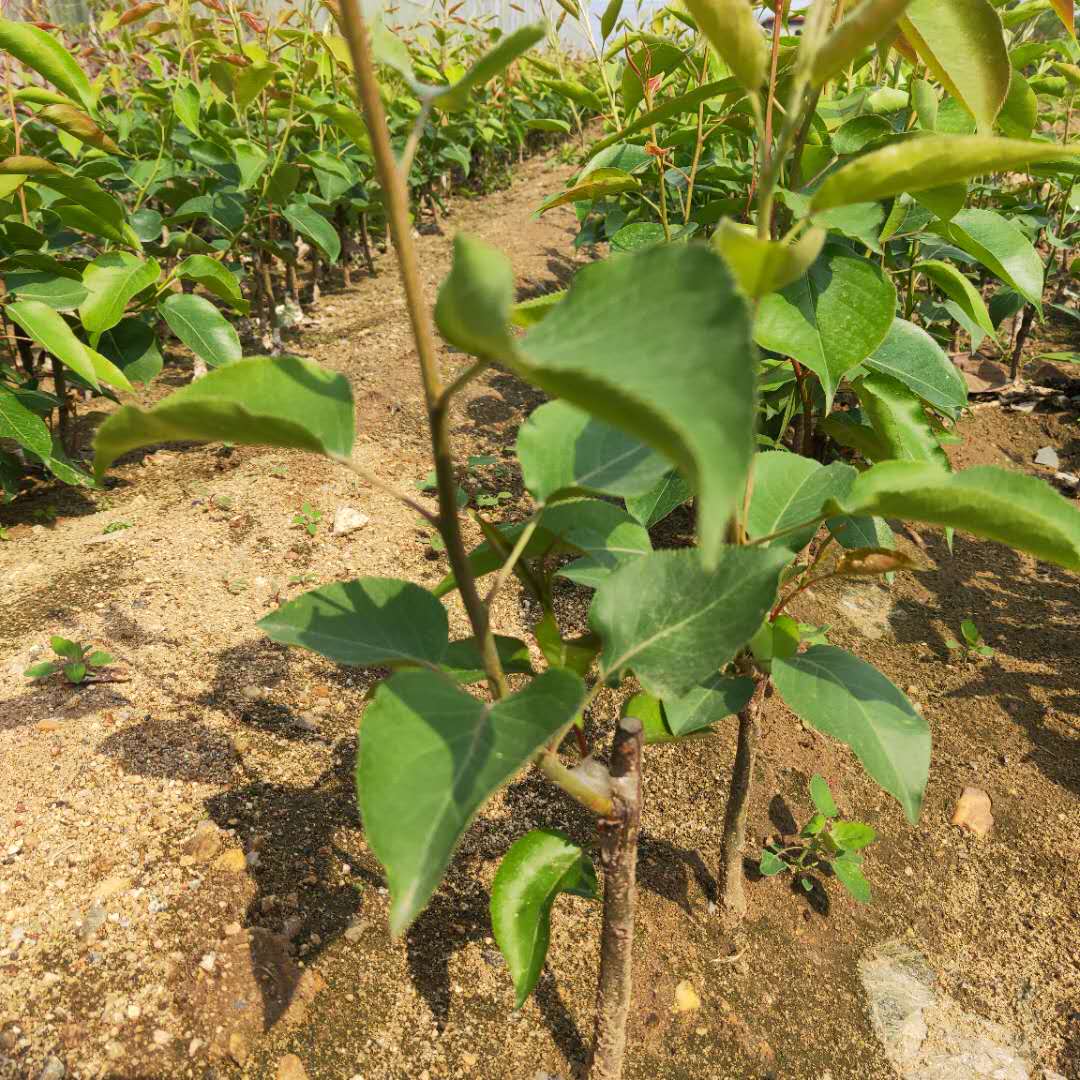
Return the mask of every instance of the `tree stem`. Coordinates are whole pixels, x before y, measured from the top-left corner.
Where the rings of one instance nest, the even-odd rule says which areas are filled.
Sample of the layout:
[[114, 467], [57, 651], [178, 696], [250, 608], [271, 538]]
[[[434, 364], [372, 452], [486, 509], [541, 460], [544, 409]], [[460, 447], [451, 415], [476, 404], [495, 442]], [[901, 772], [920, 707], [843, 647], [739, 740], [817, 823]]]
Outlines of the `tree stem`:
[[632, 980], [632, 953], [637, 892], [636, 870], [641, 804], [641, 762], [643, 739], [641, 722], [629, 716], [623, 719], [616, 730], [610, 767], [614, 791], [615, 815], [599, 820], [598, 835], [604, 876], [603, 923], [593, 1048], [588, 1080], [621, 1080], [626, 1043], [626, 1026], [631, 1002]]
[[1034, 314], [1034, 307], [1028, 303], [1024, 308], [1010, 363], [1010, 379], [1014, 382], [1018, 381], [1021, 373], [1023, 348], [1029, 333]]
[[723, 906], [729, 915], [740, 921], [745, 915], [747, 907], [745, 896], [742, 848], [745, 842], [746, 826], [758, 732], [758, 720], [768, 679], [762, 677], [746, 707], [738, 715], [739, 724], [736, 756], [732, 772], [731, 787], [725, 808], [720, 861]]

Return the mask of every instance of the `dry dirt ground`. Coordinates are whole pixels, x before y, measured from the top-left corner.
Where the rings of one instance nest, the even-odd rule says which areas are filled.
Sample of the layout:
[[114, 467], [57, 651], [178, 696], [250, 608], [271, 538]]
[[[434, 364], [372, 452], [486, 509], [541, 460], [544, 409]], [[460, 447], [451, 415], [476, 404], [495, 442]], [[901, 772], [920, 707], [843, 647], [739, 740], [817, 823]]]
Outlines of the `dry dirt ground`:
[[[291, 1077], [299, 1061], [311, 1080], [493, 1079], [576, 1076], [589, 1044], [599, 918], [595, 904], [564, 897], [555, 911], [549, 964], [535, 995], [519, 1014], [486, 917], [487, 889], [504, 848], [530, 826], [559, 826], [585, 841], [588, 824], [562, 796], [525, 774], [504, 790], [468, 834], [442, 891], [403, 941], [389, 940], [382, 874], [363, 841], [351, 780], [357, 720], [374, 677], [266, 641], [254, 621], [307, 584], [370, 574], [435, 583], [446, 567], [409, 511], [331, 465], [286, 452], [177, 445], [124, 458], [106, 494], [51, 491], [0, 512], [11, 538], [0, 553], [0, 1077]], [[715, 912], [719, 821], [734, 749], [734, 726], [691, 746], [650, 748], [647, 757], [636, 982], [629, 1078], [867, 1080], [894, 1075], [868, 1019], [856, 963], [876, 943], [899, 938], [925, 953], [943, 990], [972, 1012], [1015, 1029], [1038, 1064], [1080, 1078], [1080, 658], [1078, 578], [960, 535], [950, 557], [938, 533], [925, 533], [924, 568], [894, 586], [849, 585], [806, 600], [796, 614], [831, 626], [831, 638], [874, 661], [915, 699], [933, 727], [934, 754], [924, 814], [917, 829], [865, 778], [849, 753], [803, 727], [774, 697], [767, 705], [747, 854], [808, 815], [807, 778], [824, 773], [845, 813], [875, 825], [883, 837], [867, 856], [874, 903], [859, 908], [830, 880], [807, 895], [783, 878], [749, 882], [750, 913], [741, 930], [726, 932]], [[391, 258], [381, 259], [378, 276], [325, 298], [292, 348], [349, 375], [356, 393], [363, 463], [406, 489], [429, 470], [418, 381]], [[431, 292], [448, 269], [452, 231], [469, 229], [510, 253], [523, 296], [556, 287], [575, 269], [570, 210], [535, 220], [530, 213], [566, 174], [554, 160], [532, 159], [507, 192], [456, 202], [444, 235], [424, 235], [419, 248]], [[994, 407], [973, 412], [958, 459], [1027, 469], [1038, 446], [1055, 445], [1065, 470], [1080, 471], [1076, 416], [1068, 410], [1015, 414]], [[517, 428], [539, 397], [504, 373], [477, 382], [453, 415], [458, 450], [508, 459]], [[22, 679], [53, 632], [90, 641], [115, 653], [128, 680], [79, 689]], [[978, 840], [948, 824], [955, 800], [969, 783], [990, 793], [996, 826]], [[510, 491], [506, 515], [521, 513], [520, 479], [502, 466], [484, 465], [465, 482], [489, 494]], [[970, 616], [997, 652], [992, 660], [955, 659], [944, 645]], [[508, 588], [494, 616], [498, 630], [524, 635], [537, 616]], [[332, 538], [328, 522], [343, 504], [370, 515], [366, 528]], [[325, 515], [314, 539], [291, 525], [305, 500]], [[692, 985], [701, 1006], [679, 1011], [675, 988]], [[146, 399], [189, 378], [181, 362]], [[567, 586], [566, 611], [583, 613], [586, 598]]]

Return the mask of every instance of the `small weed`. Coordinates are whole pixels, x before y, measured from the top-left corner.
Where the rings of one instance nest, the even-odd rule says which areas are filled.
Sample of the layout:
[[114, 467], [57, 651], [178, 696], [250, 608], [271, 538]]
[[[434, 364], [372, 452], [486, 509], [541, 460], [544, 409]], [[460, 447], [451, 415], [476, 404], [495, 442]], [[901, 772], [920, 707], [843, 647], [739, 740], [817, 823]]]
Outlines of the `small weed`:
[[759, 871], [764, 877], [790, 870], [797, 875], [803, 889], [809, 893], [815, 887], [810, 872], [827, 866], [856, 901], [864, 904], [870, 900], [870, 887], [862, 871], [862, 855], [858, 853], [876, 839], [876, 831], [865, 823], [841, 820], [827, 781], [816, 773], [809, 783], [810, 796], [817, 812], [799, 833], [800, 842], [790, 845], [770, 844], [762, 852], [759, 863]]
[[986, 644], [985, 640], [974, 621], [966, 619], [961, 622], [960, 626], [963, 642], [959, 641], [954, 638], [948, 639], [945, 643], [947, 648], [952, 652], [957, 653], [963, 651], [969, 656], [973, 654], [989, 659], [995, 655], [995, 650]]
[[0, 542], [11, 542], [11, 538], [12, 539], [8, 533], [8, 529], [4, 527], [0, 526]]
[[89, 646], [55, 635], [50, 638], [51, 649], [60, 659], [56, 661], [45, 661], [32, 665], [24, 671], [24, 675], [36, 681], [42, 680], [61, 671], [68, 682], [74, 684], [82, 683], [91, 669], [105, 667], [115, 662], [113, 656], [104, 650], [90, 650]]
[[40, 507], [35, 508], [32, 515], [35, 521], [47, 525], [53, 524], [58, 519], [58, 512], [56, 508], [51, 506]]
[[290, 575], [287, 580], [289, 585], [304, 585], [313, 584], [318, 581], [318, 575], [314, 572], [310, 571], [306, 571], [301, 573]]
[[322, 518], [322, 513], [310, 503], [305, 500], [301, 510], [293, 515], [292, 525], [304, 528], [308, 535], [314, 537], [317, 533], [318, 525]]
[[271, 478], [286, 479], [288, 475], [288, 469], [286, 465], [280, 464], [276, 464], [269, 469], [268, 474]]
[[248, 582], [244, 579], [225, 579], [225, 586], [229, 594], [238, 595], [246, 591], [249, 586]]
[[133, 527], [131, 523], [119, 520], [108, 523], [103, 529], [103, 534], [107, 535], [131, 528]]
[[210, 503], [213, 508], [224, 511], [231, 511], [234, 507], [234, 500], [231, 496], [225, 495], [215, 495], [211, 497]]

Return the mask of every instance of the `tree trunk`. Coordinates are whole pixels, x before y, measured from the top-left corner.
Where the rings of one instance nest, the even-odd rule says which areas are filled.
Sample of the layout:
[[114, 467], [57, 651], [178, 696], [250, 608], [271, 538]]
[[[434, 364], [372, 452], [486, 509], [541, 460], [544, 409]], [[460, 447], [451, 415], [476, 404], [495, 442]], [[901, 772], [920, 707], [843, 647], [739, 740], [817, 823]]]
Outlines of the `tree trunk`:
[[1016, 339], [1010, 365], [1010, 377], [1013, 382], [1017, 382], [1020, 377], [1023, 348], [1028, 336], [1034, 316], [1034, 308], [1030, 304], [1025, 306]]
[[594, 1035], [589, 1080], [621, 1080], [626, 1043], [626, 1027], [631, 1001], [632, 979], [632, 953], [637, 892], [636, 870], [641, 801], [641, 760], [643, 740], [641, 722], [633, 718], [624, 718], [616, 731], [610, 767], [617, 815], [598, 823], [598, 838], [604, 875], [603, 920]]
[[720, 874], [722, 889], [722, 903], [727, 915], [737, 921], [744, 917], [747, 909], [744, 889], [743, 850], [758, 731], [758, 721], [767, 681], [764, 677], [757, 685], [747, 706], [739, 713], [738, 741], [729, 794], [725, 808], [720, 861]]
[[63, 365], [55, 356], [50, 356], [55, 396], [59, 402], [57, 410], [58, 434], [63, 451], [69, 455], [72, 451], [72, 432], [71, 427], [72, 413], [71, 400], [67, 392], [66, 376]]
[[365, 261], [369, 274], [375, 276], [375, 267], [372, 253], [366, 213], [362, 212], [359, 217], [361, 242], [362, 249]]

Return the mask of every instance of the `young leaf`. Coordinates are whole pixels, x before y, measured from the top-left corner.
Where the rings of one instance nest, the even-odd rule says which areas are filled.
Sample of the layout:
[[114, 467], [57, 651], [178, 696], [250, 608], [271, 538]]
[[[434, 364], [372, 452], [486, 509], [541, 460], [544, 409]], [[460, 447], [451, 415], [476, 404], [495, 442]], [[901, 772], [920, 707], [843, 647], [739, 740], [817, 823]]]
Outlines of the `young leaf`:
[[158, 308], [166, 322], [179, 339], [210, 366], [215, 367], [239, 361], [242, 357], [242, 349], [237, 332], [214, 305], [204, 298], [190, 293], [173, 293]]
[[717, 53], [725, 62], [744, 88], [752, 94], [759, 89], [765, 78], [768, 57], [765, 39], [748, 0], [686, 0], [686, 6], [701, 31]]
[[51, 454], [52, 444], [51, 434], [43, 419], [26, 405], [15, 392], [0, 384], [0, 438], [12, 438], [19, 444], [39, 456], [47, 456]]
[[681, 697], [731, 659], [756, 631], [776, 596], [780, 573], [790, 558], [789, 552], [770, 549], [722, 547], [714, 569], [706, 569], [697, 549], [657, 551], [626, 564], [604, 581], [597, 590], [589, 614], [590, 627], [605, 641], [600, 665], [606, 679], [619, 678], [631, 668], [644, 687], [661, 698]]
[[541, 214], [568, 203], [588, 202], [639, 189], [639, 181], [633, 176], [618, 168], [602, 168], [594, 170], [585, 180], [580, 181], [568, 189], [551, 197], [541, 204], [537, 212]]
[[246, 312], [249, 304], [243, 300], [240, 284], [235, 274], [215, 258], [200, 254], [195, 254], [186, 258], [176, 266], [175, 274], [179, 278], [194, 281], [241, 313]]
[[814, 86], [820, 85], [837, 75], [864, 51], [875, 44], [887, 35], [907, 8], [911, 0], [864, 0], [829, 35], [821, 46], [813, 55], [810, 63], [811, 81]]
[[795, 553], [805, 547], [817, 531], [818, 523], [815, 519], [828, 499], [842, 499], [850, 489], [856, 477], [855, 469], [838, 461], [826, 467], [811, 459], [785, 451], [770, 451], [755, 455], [753, 489], [746, 525], [748, 537], [755, 538], [766, 536], [800, 525], [804, 527], [771, 541], [771, 545]]
[[895, 317], [896, 293], [893, 284], [876, 263], [856, 256], [839, 246], [828, 246], [806, 273], [781, 291], [764, 297], [759, 306], [753, 334], [759, 345], [805, 364], [820, 377], [827, 401], [831, 401], [843, 375], [864, 360], [882, 343]]
[[713, 246], [727, 262], [740, 286], [749, 298], [756, 299], [782, 288], [799, 278], [818, 257], [826, 240], [826, 231], [819, 228], [811, 228], [792, 244], [758, 238], [752, 227], [740, 224], [726, 218], [721, 220], [712, 239]]
[[141, 291], [158, 280], [162, 269], [156, 260], [144, 260], [125, 252], [107, 252], [88, 263], [83, 272], [83, 283], [88, 295], [79, 308], [79, 315], [85, 329], [90, 333], [99, 333], [109, 329], [119, 323], [130, 300]]
[[493, 933], [510, 971], [516, 991], [516, 1007], [520, 1008], [536, 985], [547, 954], [550, 932], [550, 912], [555, 899], [562, 892], [595, 899], [597, 888], [595, 869], [585, 852], [562, 833], [547, 829], [531, 831], [515, 842], [503, 858], [493, 880], [490, 904]]
[[827, 817], [836, 817], [838, 813], [836, 805], [828, 785], [824, 778], [818, 774], [814, 774], [811, 779], [809, 788], [811, 799], [818, 812]]
[[888, 461], [877, 464], [859, 475], [843, 507], [834, 508], [839, 512], [879, 515], [957, 528], [1007, 545], [1069, 569], [1080, 570], [1080, 511], [1042, 480], [1017, 472], [990, 466], [981, 466], [949, 474], [934, 465], [908, 461]]
[[705, 249], [687, 246], [660, 247], [587, 266], [577, 273], [566, 298], [520, 342], [507, 331], [513, 288], [512, 274], [504, 256], [460, 234], [455, 241], [455, 265], [439, 296], [435, 317], [446, 340], [476, 355], [501, 360], [527, 380], [639, 438], [668, 457], [688, 475], [699, 496], [699, 525], [705, 562], [710, 565], [719, 555], [732, 509], [741, 498], [752, 446], [753, 404], [753, 357], [747, 309], [721, 259]]
[[900, 22], [904, 37], [938, 80], [975, 118], [981, 131], [989, 133], [1007, 94], [1011, 70], [1000, 17], [990, 0], [912, 0]]
[[199, 125], [200, 113], [200, 96], [198, 87], [188, 81], [174, 95], [172, 104], [174, 113], [183, 125], [198, 139], [200, 133]]
[[390, 926], [393, 934], [401, 934], [424, 907], [441, 880], [457, 842], [488, 797], [574, 720], [584, 698], [584, 685], [576, 675], [564, 669], [549, 669], [520, 692], [490, 705], [470, 695], [439, 674], [423, 669], [400, 671], [382, 683], [365, 711], [360, 728], [356, 783], [367, 840], [386, 872], [391, 894]]
[[86, 657], [86, 663], [91, 667], [103, 667], [114, 663], [114, 657], [106, 651], [102, 650], [96, 650]]
[[515, 60], [544, 38], [546, 30], [542, 23], [523, 27], [503, 36], [492, 49], [487, 52], [456, 82], [451, 86], [431, 94], [430, 99], [434, 105], [446, 112], [460, 111], [468, 106], [470, 94], [473, 90], [481, 87], [504, 70]]
[[283, 356], [251, 359], [217, 369], [195, 383], [179, 389], [148, 410], [127, 406], [117, 411], [102, 424], [95, 439], [95, 476], [100, 480], [108, 466], [121, 455], [139, 447], [172, 440], [224, 441], [245, 445], [264, 445], [301, 449], [337, 458], [350, 457], [354, 438], [354, 412], [352, 394], [347, 379], [299, 357]]
[[260, 619], [257, 625], [275, 642], [307, 648], [340, 663], [358, 666], [390, 666], [401, 663], [440, 664], [448, 649], [448, 621], [445, 607], [429, 592], [416, 584], [389, 578], [366, 577], [347, 582], [338, 582], [307, 592]]
[[928, 775], [930, 754], [930, 731], [925, 721], [914, 709], [906, 697], [877, 669], [840, 647], [817, 645], [802, 653], [772, 661], [772, 676], [777, 689], [786, 704], [806, 723], [850, 746], [873, 779], [899, 801], [912, 825], [918, 820]]
[[961, 307], [971, 320], [991, 336], [995, 336], [995, 329], [979, 290], [953, 265], [940, 260], [924, 260], [914, 264], [913, 269], [915, 273], [923, 273], [951, 299]]
[[609, 0], [601, 17], [601, 40], [605, 42], [614, 29], [622, 10], [623, 0]]
[[773, 876], [781, 872], [787, 868], [787, 864], [782, 860], [778, 854], [768, 849], [764, 849], [760, 857], [758, 869], [760, 874], [765, 877]]
[[[486, 678], [481, 652], [474, 638], [470, 637], [449, 643], [439, 668], [450, 678], [463, 685], [481, 682]], [[528, 646], [519, 639], [501, 635], [494, 635], [495, 644], [503, 670], [509, 674], [534, 674]]]
[[519, 429], [516, 449], [526, 487], [540, 503], [559, 492], [586, 491], [622, 497], [643, 495], [655, 487], [671, 468], [668, 461], [651, 448], [625, 432], [593, 418], [586, 412], [560, 400], [540, 405]]
[[73, 57], [55, 36], [29, 23], [0, 19], [0, 50], [8, 52], [21, 62], [36, 72], [70, 97], [82, 103], [86, 109], [93, 111], [95, 105], [95, 96], [87, 78]]
[[885, 339], [864, 362], [870, 370], [888, 375], [902, 383], [927, 403], [949, 415], [955, 415], [967, 405], [967, 387], [962, 375], [930, 335], [923, 329], [905, 320], [896, 318]]
[[84, 143], [110, 154], [124, 155], [124, 151], [107, 135], [99, 127], [86, 113], [70, 104], [58, 103], [47, 105], [36, 113], [37, 118], [47, 120], [62, 131]]
[[824, 181], [812, 197], [811, 208], [815, 213], [852, 203], [878, 200], [902, 193], [923, 192], [987, 173], [1021, 170], [1029, 165], [1070, 158], [1080, 153], [1079, 147], [1063, 147], [1055, 143], [1001, 138], [985, 135], [962, 135], [935, 134], [913, 136], [869, 152], [835, 171]]
[[75, 684], [82, 683], [87, 674], [87, 665], [81, 661], [64, 665], [63, 672], [68, 681]]
[[102, 333], [98, 341], [98, 349], [124, 372], [130, 382], [148, 383], [158, 375], [164, 366], [155, 331], [141, 318], [129, 317], [121, 320], [117, 325]]

